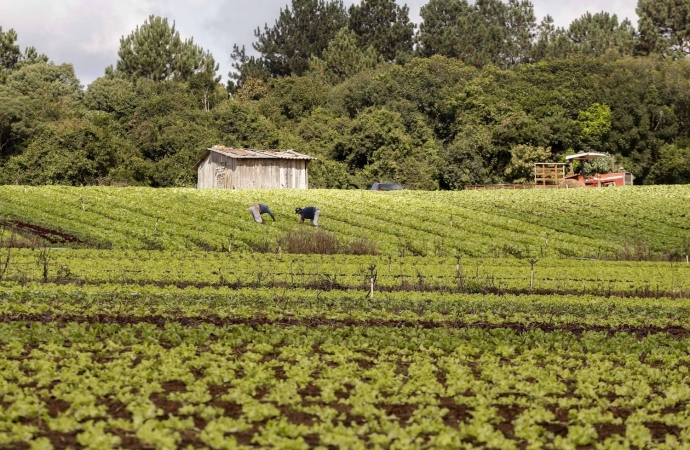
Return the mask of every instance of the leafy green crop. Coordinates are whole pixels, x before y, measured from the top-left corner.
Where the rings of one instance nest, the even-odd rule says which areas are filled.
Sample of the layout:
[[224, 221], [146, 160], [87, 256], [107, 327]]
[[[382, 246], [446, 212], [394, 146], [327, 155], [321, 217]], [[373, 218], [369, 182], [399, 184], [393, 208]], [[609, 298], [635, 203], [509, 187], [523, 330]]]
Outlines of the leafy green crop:
[[[439, 192], [381, 192], [319, 190], [297, 191], [233, 191], [180, 189], [40, 187], [4, 186], [0, 189], [0, 218], [6, 221], [19, 221], [69, 233], [91, 245], [138, 249], [199, 249], [227, 250], [230, 241], [235, 251], [246, 250], [267, 243], [275, 248], [278, 237], [297, 226], [293, 211], [296, 206], [317, 205], [322, 211], [322, 227], [346, 241], [361, 238], [373, 239], [384, 255], [405, 255], [452, 256], [457, 253], [476, 257], [513, 256], [613, 258], [623, 256], [646, 258], [662, 255], [685, 256], [690, 250], [689, 202], [690, 190], [687, 186], [627, 188], [623, 189]], [[270, 204], [279, 220], [258, 227], [250, 218], [245, 208], [259, 201]]]

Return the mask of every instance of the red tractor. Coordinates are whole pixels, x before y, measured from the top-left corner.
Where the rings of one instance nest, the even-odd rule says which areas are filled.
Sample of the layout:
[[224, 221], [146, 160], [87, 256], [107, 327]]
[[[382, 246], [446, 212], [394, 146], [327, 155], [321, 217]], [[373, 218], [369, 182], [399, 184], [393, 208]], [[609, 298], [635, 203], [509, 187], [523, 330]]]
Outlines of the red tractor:
[[597, 173], [591, 176], [586, 176], [583, 174], [584, 168], [584, 163], [581, 164], [580, 173], [574, 173], [573, 161], [586, 161], [608, 156], [600, 153], [581, 153], [578, 154], [566, 156], [569, 166], [569, 173], [561, 184], [561, 187], [586, 187], [591, 188], [598, 187], [621, 186], [632, 186], [634, 177], [631, 173], [623, 171], [616, 171], [613, 156], [611, 163], [611, 172], [601, 174]]

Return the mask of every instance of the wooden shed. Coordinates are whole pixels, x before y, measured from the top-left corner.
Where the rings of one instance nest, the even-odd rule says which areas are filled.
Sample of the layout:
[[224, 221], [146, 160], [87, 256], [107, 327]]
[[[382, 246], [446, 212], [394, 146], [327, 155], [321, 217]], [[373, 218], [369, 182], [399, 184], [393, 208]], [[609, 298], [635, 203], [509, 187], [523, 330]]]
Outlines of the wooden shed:
[[289, 150], [268, 150], [238, 149], [219, 146], [214, 146], [208, 150], [196, 166], [198, 173], [197, 188], [246, 189], [254, 188], [261, 189], [276, 189], [283, 188], [308, 189], [308, 163], [315, 158]]

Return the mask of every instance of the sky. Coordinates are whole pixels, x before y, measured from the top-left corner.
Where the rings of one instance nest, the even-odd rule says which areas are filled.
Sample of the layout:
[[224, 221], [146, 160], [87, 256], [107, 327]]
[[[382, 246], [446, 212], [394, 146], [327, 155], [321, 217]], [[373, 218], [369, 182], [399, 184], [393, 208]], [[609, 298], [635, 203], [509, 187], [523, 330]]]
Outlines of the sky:
[[[4, 32], [13, 27], [18, 34], [18, 41], [22, 48], [33, 46], [56, 63], [72, 63], [79, 78], [84, 86], [103, 75], [105, 68], [116, 63], [120, 37], [130, 33], [151, 15], [159, 15], [173, 21], [182, 38], [193, 37], [195, 42], [211, 52], [220, 66], [220, 73], [225, 80], [231, 68], [230, 54], [234, 44], [245, 45], [249, 51], [254, 38], [253, 31], [267, 23], [271, 26], [288, 0], [0, 0], [0, 26]], [[603, 11], [618, 15], [619, 20], [628, 17], [636, 27], [638, 19], [635, 10], [638, 0], [532, 0], [538, 21], [547, 14], [552, 16], [557, 26], [567, 27], [572, 21], [587, 12], [593, 13]], [[420, 8], [429, 0], [407, 0], [411, 21], [418, 23]], [[346, 7], [361, 0], [344, 0]], [[402, 5], [406, 0], [397, 0]]]

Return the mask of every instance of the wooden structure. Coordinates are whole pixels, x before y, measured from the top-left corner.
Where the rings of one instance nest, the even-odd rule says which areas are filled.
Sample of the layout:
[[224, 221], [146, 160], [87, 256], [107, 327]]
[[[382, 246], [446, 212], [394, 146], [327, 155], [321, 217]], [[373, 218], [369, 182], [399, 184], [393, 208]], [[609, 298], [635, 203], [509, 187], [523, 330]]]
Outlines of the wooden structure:
[[219, 146], [214, 146], [207, 151], [195, 167], [198, 173], [197, 188], [244, 189], [276, 189], [283, 188], [308, 189], [308, 163], [315, 158], [289, 150], [264, 150], [238, 149]]
[[534, 184], [538, 186], [559, 185], [564, 181], [566, 175], [565, 172], [565, 168], [566, 164], [562, 163], [535, 163], [534, 168]]
[[[610, 156], [605, 154], [589, 152], [566, 156], [567, 163], [534, 163], [534, 184], [504, 184], [482, 185], [467, 185], [464, 189], [471, 190], [527, 189], [562, 188], [593, 187], [626, 186], [633, 186], [634, 176], [620, 168], [616, 171], [614, 160], [611, 156], [611, 172], [589, 176], [574, 172], [574, 161], [585, 161]], [[566, 176], [565, 169], [569, 163], [569, 172]], [[585, 168], [581, 165], [580, 172]]]

